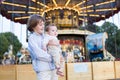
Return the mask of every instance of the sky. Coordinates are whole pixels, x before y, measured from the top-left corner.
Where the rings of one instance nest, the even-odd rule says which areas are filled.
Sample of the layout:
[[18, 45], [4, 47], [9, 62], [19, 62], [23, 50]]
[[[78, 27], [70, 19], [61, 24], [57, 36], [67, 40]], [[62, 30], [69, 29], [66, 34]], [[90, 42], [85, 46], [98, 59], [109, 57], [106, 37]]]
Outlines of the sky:
[[118, 29], [120, 29], [120, 12], [116, 14], [105, 20], [101, 20], [101, 21], [94, 23], [99, 26], [100, 26], [106, 21], [114, 23], [117, 27], [118, 25]]
[[20, 24], [21, 23], [16, 23], [7, 19], [4, 17], [3, 18], [0, 14], [0, 33], [3, 32], [12, 32], [17, 36], [19, 40], [23, 45], [23, 47], [27, 47], [26, 36], [26, 25]]
[[[12, 32], [17, 36], [19, 40], [23, 45], [23, 47], [27, 47], [28, 45], [26, 41], [26, 25], [20, 24], [21, 23], [16, 23], [7, 19], [4, 17], [3, 18], [0, 14], [0, 33], [3, 32]], [[119, 30], [120, 28], [120, 12], [117, 14], [116, 14], [113, 16], [105, 20], [102, 20], [98, 22], [94, 23], [95, 24], [99, 26], [100, 26], [106, 21], [108, 21], [114, 23], [117, 27], [118, 25]]]

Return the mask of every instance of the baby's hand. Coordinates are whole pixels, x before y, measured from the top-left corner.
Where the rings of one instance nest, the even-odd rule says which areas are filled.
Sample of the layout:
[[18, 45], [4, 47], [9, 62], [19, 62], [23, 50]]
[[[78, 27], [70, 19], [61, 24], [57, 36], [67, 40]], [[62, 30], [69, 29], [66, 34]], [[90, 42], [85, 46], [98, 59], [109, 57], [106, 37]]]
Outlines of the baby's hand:
[[60, 59], [60, 61], [63, 62], [64, 60], [63, 56], [61, 54]]
[[45, 47], [41, 48], [45, 51], [47, 51], [47, 49]]

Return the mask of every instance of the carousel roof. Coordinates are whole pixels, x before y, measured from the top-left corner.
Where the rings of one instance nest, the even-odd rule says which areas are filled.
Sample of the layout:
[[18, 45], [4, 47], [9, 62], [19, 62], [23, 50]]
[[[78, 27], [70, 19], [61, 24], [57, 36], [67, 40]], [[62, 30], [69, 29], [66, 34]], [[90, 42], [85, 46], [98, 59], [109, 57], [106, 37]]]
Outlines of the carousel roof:
[[[15, 22], [18, 22], [22, 24], [26, 24], [27, 22], [27, 20], [31, 14], [39, 14], [46, 17], [45, 19], [47, 20], [48, 18], [53, 19], [56, 17], [56, 14], [57, 14], [61, 14], [57, 16], [63, 16], [65, 15], [63, 14], [68, 14], [64, 11], [68, 11], [72, 13], [67, 15], [70, 20], [71, 18], [69, 17], [76, 18], [76, 17], [78, 18], [78, 22], [81, 23], [84, 21], [91, 23], [106, 19], [107, 18], [108, 18], [116, 13], [120, 10], [120, 0], [0, 0], [4, 2], [1, 2], [0, 5], [0, 11], [2, 15], [11, 20]], [[51, 15], [47, 16], [48, 14], [52, 14]], [[53, 12], [57, 13], [55, 14]], [[53, 16], [52, 13], [53, 14], [55, 15]]]

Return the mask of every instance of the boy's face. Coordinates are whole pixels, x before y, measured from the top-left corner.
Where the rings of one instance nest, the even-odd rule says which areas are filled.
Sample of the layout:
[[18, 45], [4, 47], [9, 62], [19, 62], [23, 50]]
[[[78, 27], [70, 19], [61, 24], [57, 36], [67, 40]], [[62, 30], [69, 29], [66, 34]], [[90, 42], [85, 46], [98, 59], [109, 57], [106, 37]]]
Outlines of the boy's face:
[[58, 35], [57, 31], [57, 27], [55, 26], [51, 26], [48, 31], [48, 34], [52, 36], [57, 36]]
[[39, 21], [39, 22], [35, 28], [34, 27], [34, 32], [39, 33], [37, 34], [42, 34], [44, 31], [44, 22], [43, 21]]

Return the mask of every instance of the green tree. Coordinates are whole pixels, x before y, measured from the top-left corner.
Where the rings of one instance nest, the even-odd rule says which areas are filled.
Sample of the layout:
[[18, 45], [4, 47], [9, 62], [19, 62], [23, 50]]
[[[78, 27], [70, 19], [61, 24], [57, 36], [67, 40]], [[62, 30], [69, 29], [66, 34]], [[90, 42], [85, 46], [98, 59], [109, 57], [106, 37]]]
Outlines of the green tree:
[[100, 27], [94, 24], [88, 24], [86, 27], [86, 29], [92, 32], [99, 33], [100, 31], [99, 32], [100, 28], [99, 30]]
[[[13, 54], [16, 54], [20, 49], [21, 48], [22, 44], [19, 42], [19, 40], [18, 40], [17, 36], [14, 35], [13, 33], [10, 32], [1, 33], [1, 35], [3, 35], [5, 38], [6, 39], [6, 42], [5, 41], [2, 41], [3, 44], [4, 44], [5, 46], [7, 46], [7, 47], [5, 47], [5, 50], [7, 50], [9, 45], [13, 45]], [[3, 45], [0, 45], [2, 47], [3, 46], [4, 47]], [[8, 43], [7, 42], [8, 42]], [[3, 53], [2, 54], [3, 54]]]
[[114, 36], [116, 33], [118, 29], [118, 28], [114, 23], [107, 22], [103, 23], [103, 25], [101, 27], [100, 32], [107, 32], [108, 33], [108, 37]]
[[4, 34], [0, 34], [0, 57], [2, 57], [2, 56], [8, 49], [9, 43], [7, 39]]
[[112, 55], [116, 56], [117, 54], [116, 55], [117, 51], [117, 46], [118, 48], [117, 43], [117, 36], [119, 35], [116, 35], [118, 28], [114, 23], [107, 22], [103, 23], [103, 25], [99, 28], [99, 32], [107, 32], [108, 36], [108, 39], [106, 41], [106, 48], [111, 54], [112, 52]]
[[118, 30], [117, 31], [115, 39], [116, 37], [116, 40], [117, 52], [116, 57], [119, 57], [120, 59], [120, 29]]

